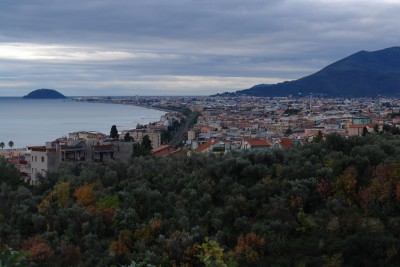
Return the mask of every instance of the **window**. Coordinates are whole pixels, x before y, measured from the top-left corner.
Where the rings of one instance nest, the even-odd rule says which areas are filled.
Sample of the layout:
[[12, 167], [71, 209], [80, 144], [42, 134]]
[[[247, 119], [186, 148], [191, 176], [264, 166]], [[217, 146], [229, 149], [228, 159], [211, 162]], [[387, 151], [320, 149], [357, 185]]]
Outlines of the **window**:
[[42, 155], [41, 160], [41, 162], [44, 162], [44, 157]]
[[37, 162], [37, 156], [35, 156], [35, 162]]

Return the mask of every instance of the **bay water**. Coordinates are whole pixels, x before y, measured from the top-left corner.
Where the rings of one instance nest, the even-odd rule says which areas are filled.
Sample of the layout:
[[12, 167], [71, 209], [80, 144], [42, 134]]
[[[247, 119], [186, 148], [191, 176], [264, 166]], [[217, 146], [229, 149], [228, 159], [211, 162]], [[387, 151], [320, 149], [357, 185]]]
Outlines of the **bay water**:
[[61, 100], [49, 99], [26, 99], [15, 97], [0, 97], [0, 141], [5, 143], [7, 149], [9, 141], [14, 141], [14, 148], [24, 148], [27, 146], [45, 145], [45, 141], [52, 141], [61, 137], [68, 136], [68, 133], [79, 131], [97, 131], [108, 135], [112, 125], [116, 125], [118, 131], [136, 128], [136, 124], [146, 124], [152, 122], [158, 121], [165, 112], [131, 105], [79, 102], [68, 99]]

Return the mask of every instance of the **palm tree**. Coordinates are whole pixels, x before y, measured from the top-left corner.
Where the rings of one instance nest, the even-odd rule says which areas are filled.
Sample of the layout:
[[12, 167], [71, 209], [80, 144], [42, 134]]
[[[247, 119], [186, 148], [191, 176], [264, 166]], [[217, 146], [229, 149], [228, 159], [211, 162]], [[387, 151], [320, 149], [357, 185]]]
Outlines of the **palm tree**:
[[4, 148], [5, 144], [6, 143], [2, 142], [0, 144], [1, 149], [3, 150]]
[[8, 144], [11, 149], [12, 149], [13, 145], [14, 147], [14, 142], [13, 141], [9, 141], [9, 143]]

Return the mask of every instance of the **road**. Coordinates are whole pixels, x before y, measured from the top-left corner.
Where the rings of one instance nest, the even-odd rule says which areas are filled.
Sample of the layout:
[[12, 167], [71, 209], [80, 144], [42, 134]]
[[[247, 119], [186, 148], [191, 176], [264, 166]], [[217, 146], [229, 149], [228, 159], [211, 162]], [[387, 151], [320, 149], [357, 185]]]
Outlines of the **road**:
[[198, 114], [194, 112], [192, 113], [191, 113], [187, 119], [185, 119], [176, 132], [173, 137], [173, 138], [169, 144], [170, 146], [175, 148], [179, 146], [182, 142], [184, 139], [184, 135], [188, 130], [189, 126], [193, 120], [195, 120]]

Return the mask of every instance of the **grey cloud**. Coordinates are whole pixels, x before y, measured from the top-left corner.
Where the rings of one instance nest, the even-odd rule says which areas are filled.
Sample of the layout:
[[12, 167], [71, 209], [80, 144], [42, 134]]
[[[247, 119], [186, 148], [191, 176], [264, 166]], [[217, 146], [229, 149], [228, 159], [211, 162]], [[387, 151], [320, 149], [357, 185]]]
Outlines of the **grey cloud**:
[[[157, 76], [161, 79], [172, 76], [221, 77], [215, 80], [222, 83], [207, 88], [199, 87], [196, 92], [210, 93], [232, 89], [222, 82], [223, 77], [243, 77], [243, 79], [258, 78], [287, 80], [299, 78], [318, 70], [328, 64], [360, 50], [375, 50], [398, 45], [400, 5], [386, 2], [352, 0], [348, 1], [304, 0], [283, 0], [279, 1], [251, 0], [247, 1], [229, 0], [182, 0], [160, 1], [100, 0], [72, 1], [48, 0], [25, 1], [5, 0], [1, 2], [0, 17], [0, 45], [15, 43], [60, 46], [60, 51], [47, 57], [33, 60], [0, 56], [0, 95], [11, 82], [26, 88], [42, 84], [59, 84], [73, 88], [84, 85], [81, 89], [82, 94], [104, 90], [96, 81], [109, 84], [113, 81], [135, 81], [136, 77]], [[138, 90], [153, 90], [152, 84], [145, 84]], [[114, 59], [101, 58], [107, 53], [119, 56]], [[177, 92], [184, 90], [184, 85], [177, 83]], [[163, 92], [160, 83], [154, 84], [159, 87], [158, 92]], [[186, 93], [191, 94], [190, 87]], [[116, 84], [122, 88], [121, 82]], [[188, 78], [187, 85], [192, 81]]]

